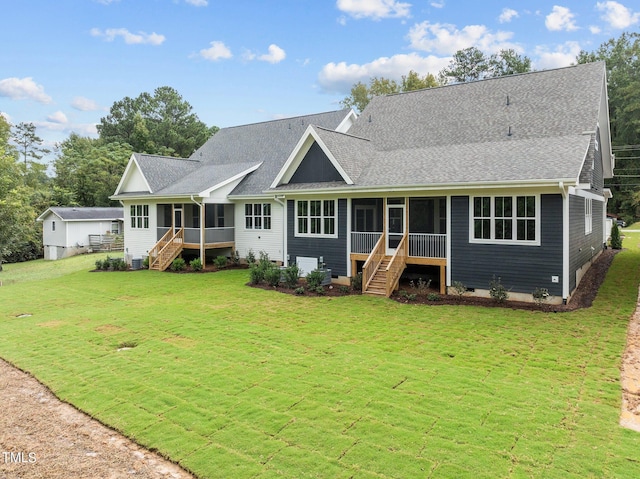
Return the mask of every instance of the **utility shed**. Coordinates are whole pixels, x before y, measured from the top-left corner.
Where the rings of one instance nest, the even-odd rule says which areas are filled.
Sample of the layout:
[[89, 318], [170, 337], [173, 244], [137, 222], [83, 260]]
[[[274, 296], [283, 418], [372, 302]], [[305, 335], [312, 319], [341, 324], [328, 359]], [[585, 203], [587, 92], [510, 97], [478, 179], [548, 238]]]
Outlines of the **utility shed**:
[[123, 207], [50, 207], [36, 219], [43, 224], [43, 236], [44, 258], [48, 260], [55, 260], [98, 249], [105, 250], [117, 250], [122, 248], [122, 238], [124, 215]]

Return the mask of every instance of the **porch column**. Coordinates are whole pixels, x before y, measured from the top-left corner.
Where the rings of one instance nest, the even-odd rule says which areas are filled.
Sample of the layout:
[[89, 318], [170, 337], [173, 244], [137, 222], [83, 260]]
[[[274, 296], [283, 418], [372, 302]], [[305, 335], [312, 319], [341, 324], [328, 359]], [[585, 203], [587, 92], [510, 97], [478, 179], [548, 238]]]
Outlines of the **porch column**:
[[204, 268], [206, 260], [206, 255], [205, 242], [206, 238], [205, 223], [205, 206], [204, 202], [199, 204], [200, 212], [200, 257], [203, 268]]

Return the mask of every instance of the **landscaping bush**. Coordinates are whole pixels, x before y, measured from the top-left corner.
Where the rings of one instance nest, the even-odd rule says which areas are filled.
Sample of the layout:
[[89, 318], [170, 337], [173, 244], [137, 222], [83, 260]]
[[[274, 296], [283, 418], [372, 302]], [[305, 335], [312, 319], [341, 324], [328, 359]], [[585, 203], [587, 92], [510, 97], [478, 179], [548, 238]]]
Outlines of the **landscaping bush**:
[[246, 260], [247, 264], [252, 265], [256, 262], [255, 254], [254, 253], [252, 249], [249, 249], [246, 256]]
[[255, 263], [250, 265], [250, 283], [255, 285], [263, 282], [265, 277], [265, 270]]
[[501, 283], [501, 278], [498, 276], [497, 281], [494, 275], [489, 287], [489, 294], [496, 302], [501, 303], [505, 302], [509, 296], [507, 289]]
[[361, 292], [362, 290], [362, 272], [357, 273], [357, 274], [350, 278], [350, 283], [353, 290]]
[[103, 269], [103, 265], [106, 260], [96, 260], [95, 263], [95, 269], [97, 270], [101, 270]]
[[461, 296], [462, 296], [466, 293], [467, 289], [466, 285], [460, 281], [454, 281], [452, 284], [452, 288], [456, 295]]
[[325, 278], [325, 272], [316, 269], [307, 274], [306, 278], [307, 284], [307, 288], [310, 290], [314, 290], [321, 285]]
[[545, 302], [551, 297], [547, 288], [537, 288], [533, 291], [532, 295], [534, 302], [540, 306], [541, 305]]
[[175, 272], [179, 271], [183, 271], [186, 267], [186, 263], [184, 259], [180, 258], [175, 258], [177, 259], [174, 259], [170, 267], [171, 270]]
[[267, 283], [268, 284], [273, 287], [277, 287], [279, 285], [281, 276], [281, 271], [279, 267], [274, 264], [270, 263], [269, 262], [269, 266], [265, 268], [264, 278]]
[[189, 264], [193, 271], [201, 271], [203, 268], [202, 262], [200, 258], [196, 258], [196, 259], [191, 260]]
[[144, 257], [142, 264], [145, 269], [149, 269], [150, 261], [149, 256], [145, 256], [147, 257]]
[[282, 270], [283, 279], [286, 287], [293, 289], [298, 285], [299, 277], [299, 268], [296, 264], [292, 264]]
[[239, 253], [236, 249], [232, 254], [231, 259], [234, 265], [234, 266], [238, 266], [240, 263], [240, 258]]
[[226, 256], [219, 255], [221, 256], [217, 256], [214, 260], [214, 264], [217, 269], [222, 269], [226, 268], [227, 264], [228, 261]]
[[615, 222], [614, 222], [611, 229], [610, 242], [611, 248], [614, 249], [618, 249], [616, 250], [622, 249], [622, 241], [620, 233], [620, 230], [617, 223]]

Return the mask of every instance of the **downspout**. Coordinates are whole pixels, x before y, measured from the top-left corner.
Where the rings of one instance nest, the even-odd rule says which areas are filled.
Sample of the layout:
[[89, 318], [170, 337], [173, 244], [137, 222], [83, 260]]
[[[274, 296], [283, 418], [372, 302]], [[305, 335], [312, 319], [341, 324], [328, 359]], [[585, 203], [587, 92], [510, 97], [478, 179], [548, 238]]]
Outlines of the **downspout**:
[[283, 266], [289, 266], [289, 263], [286, 252], [286, 235], [287, 231], [286, 202], [282, 201], [285, 197], [284, 195], [280, 197], [274, 195], [274, 200], [283, 207], [283, 212], [282, 219], [283, 217], [282, 240], [282, 244]]
[[205, 218], [204, 203], [200, 203], [196, 201], [193, 194], [190, 197], [191, 201], [200, 207], [200, 258], [203, 269], [205, 266], [206, 257], [205, 252]]
[[569, 234], [569, 225], [570, 221], [569, 208], [569, 202], [568, 193], [563, 182], [559, 182], [559, 187], [562, 196], [563, 212], [563, 263], [562, 286], [563, 302], [566, 303], [569, 298], [569, 271], [570, 267], [569, 262], [569, 256], [570, 250], [569, 245], [570, 241]]

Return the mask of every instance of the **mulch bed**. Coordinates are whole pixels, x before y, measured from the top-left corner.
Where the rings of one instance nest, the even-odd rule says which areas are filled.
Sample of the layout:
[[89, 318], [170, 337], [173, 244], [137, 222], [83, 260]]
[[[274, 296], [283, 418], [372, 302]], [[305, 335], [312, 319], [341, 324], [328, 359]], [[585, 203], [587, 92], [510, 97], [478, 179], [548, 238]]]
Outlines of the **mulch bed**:
[[[437, 290], [429, 289], [420, 290], [416, 288], [406, 291], [411, 294], [415, 294], [415, 299], [410, 300], [405, 296], [395, 292], [390, 299], [404, 303], [434, 306], [445, 305], [465, 305], [487, 307], [497, 307], [510, 309], [552, 312], [564, 312], [590, 307], [601, 285], [612, 262], [617, 250], [607, 249], [597, 258], [583, 277], [577, 289], [567, 304], [540, 304], [510, 300], [500, 303], [491, 298], [484, 298], [465, 295], [461, 296], [455, 295], [440, 295]], [[267, 290], [276, 291], [286, 294], [305, 296], [316, 296], [337, 297], [362, 293], [335, 285], [324, 288], [324, 294], [319, 294], [305, 289], [303, 294], [293, 289], [282, 286], [274, 287], [264, 284], [255, 285], [247, 282], [248, 286]], [[430, 300], [429, 297], [433, 297], [437, 294], [438, 300]]]

